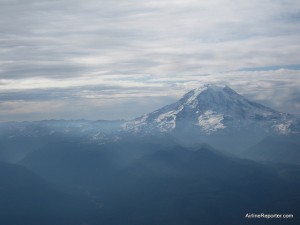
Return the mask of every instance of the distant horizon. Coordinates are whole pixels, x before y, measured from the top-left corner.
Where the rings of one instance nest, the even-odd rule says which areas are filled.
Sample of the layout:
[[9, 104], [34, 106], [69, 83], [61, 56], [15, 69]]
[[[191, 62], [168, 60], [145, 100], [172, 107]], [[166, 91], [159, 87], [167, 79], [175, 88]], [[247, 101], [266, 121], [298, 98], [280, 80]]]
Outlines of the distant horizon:
[[[100, 121], [129, 121], [141, 116], [144, 114], [148, 114], [149, 113], [165, 106], [173, 103], [177, 101], [185, 94], [189, 91], [204, 85], [210, 84], [211, 83], [208, 83], [204, 84], [199, 84], [199, 86], [195, 87], [194, 88], [189, 90], [179, 97], [170, 102], [166, 103], [166, 104], [159, 107], [155, 108], [150, 111], [146, 112], [142, 114], [136, 115], [135, 117], [124, 119], [126, 118], [115, 118], [111, 119], [107, 118], [85, 118], [81, 117], [75, 118], [68, 118], [70, 119], [64, 118], [47, 118], [32, 120], [0, 120], [0, 122], [4, 123], [7, 122], [34, 122], [53, 121], [89, 121], [93, 122]], [[265, 106], [273, 109], [279, 112], [286, 113], [299, 117], [300, 115], [295, 114], [278, 110], [269, 106], [264, 104], [264, 101], [260, 102], [261, 101], [256, 101], [248, 98], [248, 100], [250, 100], [256, 102]], [[224, 85], [230, 87], [231, 88], [229, 85]], [[217, 84], [215, 85], [219, 85], [221, 84]], [[222, 84], [223, 87], [224, 84]]]

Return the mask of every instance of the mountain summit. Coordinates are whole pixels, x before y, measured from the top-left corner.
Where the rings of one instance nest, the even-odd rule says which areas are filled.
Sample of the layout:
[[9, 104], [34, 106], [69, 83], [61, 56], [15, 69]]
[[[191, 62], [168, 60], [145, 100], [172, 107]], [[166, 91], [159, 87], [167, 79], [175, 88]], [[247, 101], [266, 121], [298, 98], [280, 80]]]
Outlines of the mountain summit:
[[136, 133], [147, 133], [154, 132], [167, 133], [188, 130], [202, 133], [207, 135], [225, 133], [236, 131], [252, 130], [261, 131], [267, 133], [289, 134], [295, 132], [294, 127], [297, 120], [294, 116], [285, 113], [281, 113], [262, 105], [249, 100], [236, 92], [227, 86], [221, 85], [206, 84], [185, 94], [179, 101], [147, 114], [128, 122], [123, 125], [124, 130]]

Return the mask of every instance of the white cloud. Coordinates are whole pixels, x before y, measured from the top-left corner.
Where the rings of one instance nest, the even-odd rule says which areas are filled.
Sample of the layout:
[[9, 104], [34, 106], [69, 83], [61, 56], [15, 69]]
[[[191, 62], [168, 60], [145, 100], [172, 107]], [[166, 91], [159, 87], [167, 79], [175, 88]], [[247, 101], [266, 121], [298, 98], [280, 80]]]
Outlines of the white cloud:
[[[148, 1], [130, 0], [123, 1], [93, 0], [82, 1], [76, 0], [58, 0], [54, 1], [36, 0], [19, 1], [15, 0], [2, 0], [0, 6], [0, 99], [13, 102], [21, 92], [44, 91], [43, 96], [55, 89], [60, 89], [56, 94], [44, 99], [45, 103], [60, 94], [62, 99], [66, 96], [78, 100], [74, 107], [80, 106], [79, 102], [83, 98], [107, 98], [107, 92], [103, 92], [103, 88], [113, 87], [114, 91], [111, 96], [116, 104], [125, 105], [125, 100], [120, 101], [116, 99], [133, 99], [138, 97], [149, 96], [157, 99], [161, 96], [179, 97], [183, 92], [202, 82], [227, 82], [243, 94], [280, 109], [299, 114], [299, 99], [294, 97], [299, 85], [299, 71], [268, 71], [228, 72], [247, 68], [294, 65], [300, 63], [300, 2], [292, 0], [257, 0], [249, 1], [215, 0], [209, 1], [187, 0], [152, 0]], [[167, 101], [156, 100], [148, 108], [156, 108]], [[106, 110], [107, 115], [111, 114], [113, 106]], [[276, 92], [279, 87], [282, 95]], [[32, 92], [28, 98], [34, 98]], [[294, 102], [288, 106], [285, 102]], [[92, 110], [92, 105], [85, 108]], [[6, 112], [1, 112], [4, 119]], [[140, 111], [136, 108], [137, 116]], [[64, 99], [66, 107], [68, 102]], [[33, 114], [35, 109], [31, 106]], [[95, 85], [100, 88], [95, 90]], [[89, 117], [88, 111], [85, 115]]]

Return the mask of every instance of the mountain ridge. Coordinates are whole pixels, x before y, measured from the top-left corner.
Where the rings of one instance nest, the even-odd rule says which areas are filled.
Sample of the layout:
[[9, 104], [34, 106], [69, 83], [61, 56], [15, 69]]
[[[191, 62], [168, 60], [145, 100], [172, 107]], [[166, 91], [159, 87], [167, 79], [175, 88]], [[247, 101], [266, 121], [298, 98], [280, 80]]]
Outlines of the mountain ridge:
[[229, 87], [225, 85], [221, 85], [205, 84], [187, 93], [180, 99], [176, 102], [144, 115], [128, 122], [123, 125], [123, 130], [134, 133], [149, 133], [153, 132], [168, 133], [182, 129], [188, 129], [195, 130], [196, 127], [200, 133], [208, 135], [225, 131], [233, 130], [250, 129], [261, 130], [266, 133], [287, 134], [299, 132], [291, 128], [297, 121], [296, 117], [290, 114], [278, 112], [270, 108], [255, 102], [251, 101], [239, 94]]

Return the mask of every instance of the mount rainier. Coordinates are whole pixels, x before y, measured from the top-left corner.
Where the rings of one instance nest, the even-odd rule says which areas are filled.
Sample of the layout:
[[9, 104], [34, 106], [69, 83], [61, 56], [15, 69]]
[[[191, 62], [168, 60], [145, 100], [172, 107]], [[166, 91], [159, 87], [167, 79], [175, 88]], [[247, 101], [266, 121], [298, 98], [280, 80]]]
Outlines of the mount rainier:
[[75, 121], [61, 120], [56, 120], [25, 122], [14, 122], [0, 123], [0, 156], [8, 162], [16, 162], [29, 152], [35, 151], [45, 144], [54, 143], [67, 140], [74, 142], [91, 143], [100, 145], [111, 144], [124, 141], [137, 142], [142, 144], [150, 142], [160, 143], [175, 143], [185, 146], [190, 146], [204, 143], [222, 151], [248, 158], [281, 161], [285, 157], [285, 162], [297, 161], [296, 164], [300, 164], [300, 154], [294, 152], [300, 152], [300, 120], [295, 116], [277, 111], [249, 100], [227, 86], [207, 84], [190, 91], [176, 102], [150, 113], [129, 121], [95, 121], [79, 120]]
[[286, 113], [282, 113], [262, 105], [249, 100], [236, 92], [227, 86], [219, 85], [206, 84], [185, 94], [181, 99], [174, 103], [125, 123], [122, 130], [136, 134], [159, 133], [169, 133], [189, 131], [198, 132], [204, 135], [223, 134], [235, 132], [254, 132], [269, 134], [276, 134], [285, 135], [299, 133], [299, 120], [294, 116]]

